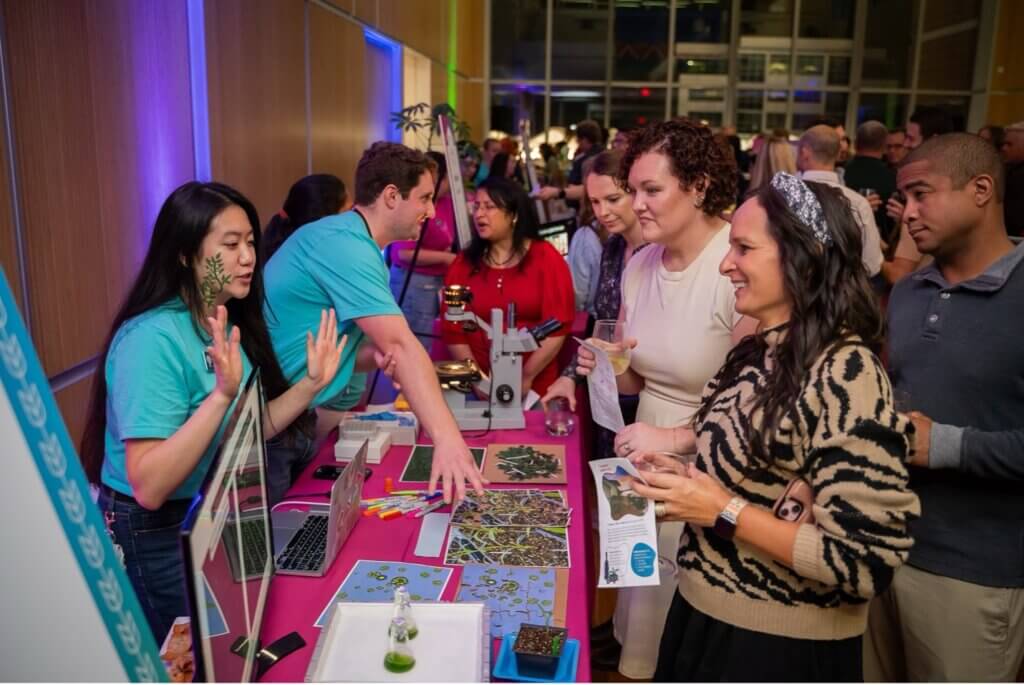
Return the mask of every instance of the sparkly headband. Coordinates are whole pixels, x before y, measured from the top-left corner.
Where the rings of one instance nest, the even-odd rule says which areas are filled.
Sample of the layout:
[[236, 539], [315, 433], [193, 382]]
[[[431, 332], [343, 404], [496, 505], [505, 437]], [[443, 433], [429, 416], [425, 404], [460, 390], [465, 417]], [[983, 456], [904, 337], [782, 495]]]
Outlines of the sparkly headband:
[[818, 199], [804, 181], [797, 177], [786, 172], [777, 172], [772, 179], [769, 185], [783, 196], [791, 212], [812, 231], [816, 239], [824, 245], [829, 245], [832, 241], [828, 226], [825, 220], [823, 209]]

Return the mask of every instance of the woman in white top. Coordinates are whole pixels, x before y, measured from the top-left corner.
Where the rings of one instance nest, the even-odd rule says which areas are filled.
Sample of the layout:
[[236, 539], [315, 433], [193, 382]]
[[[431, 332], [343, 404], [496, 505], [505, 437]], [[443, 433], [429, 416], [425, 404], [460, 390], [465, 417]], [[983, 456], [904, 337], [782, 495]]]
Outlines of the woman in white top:
[[[621, 319], [625, 324], [627, 343], [632, 349], [629, 369], [617, 377], [619, 393], [641, 395], [636, 421], [615, 436], [616, 452], [623, 457], [633, 451], [678, 451], [684, 434], [676, 429], [687, 426], [699, 406], [703, 386], [717, 372], [734, 343], [754, 329], [735, 312], [733, 286], [717, 269], [729, 248], [727, 222], [719, 216], [735, 198], [737, 171], [732, 152], [716, 143], [709, 128], [693, 120], [679, 119], [642, 128], [632, 135], [620, 172], [633, 195], [633, 207], [641, 224], [644, 240], [653, 244], [632, 258], [623, 275]], [[620, 589], [614, 620], [614, 636], [622, 644], [619, 672], [633, 679], [650, 679], [654, 673], [661, 633], [676, 585], [675, 553], [683, 525], [669, 522], [659, 527], [660, 586]], [[580, 348], [578, 372], [587, 375], [595, 364], [592, 354]]]

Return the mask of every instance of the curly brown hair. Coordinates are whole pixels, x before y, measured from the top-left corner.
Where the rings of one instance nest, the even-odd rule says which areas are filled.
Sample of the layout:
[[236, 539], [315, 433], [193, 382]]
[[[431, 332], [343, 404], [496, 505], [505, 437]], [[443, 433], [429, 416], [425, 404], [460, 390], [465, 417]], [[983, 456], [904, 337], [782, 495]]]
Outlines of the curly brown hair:
[[632, 132], [619, 171], [619, 179], [625, 186], [632, 166], [639, 157], [648, 152], [659, 152], [668, 156], [672, 174], [678, 179], [682, 188], [687, 191], [694, 189], [705, 194], [701, 209], [707, 216], [717, 216], [734, 203], [736, 198], [738, 169], [732, 153], [716, 141], [710, 128], [699, 122], [682, 116], [670, 121], [652, 124]]

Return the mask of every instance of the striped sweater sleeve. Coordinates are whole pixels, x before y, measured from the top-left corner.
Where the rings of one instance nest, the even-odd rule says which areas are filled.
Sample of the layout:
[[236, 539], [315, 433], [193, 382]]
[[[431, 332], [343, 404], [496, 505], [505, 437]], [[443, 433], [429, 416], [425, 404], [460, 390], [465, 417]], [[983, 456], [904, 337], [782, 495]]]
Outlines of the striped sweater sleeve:
[[815, 493], [814, 524], [801, 525], [794, 547], [794, 570], [803, 576], [835, 587], [849, 602], [865, 601], [887, 589], [894, 570], [906, 560], [913, 542], [907, 531], [907, 523], [921, 513], [918, 498], [908, 487], [908, 472], [904, 464], [912, 435], [909, 419], [894, 412], [890, 382], [876, 357], [863, 345], [846, 345], [830, 352], [817, 364], [801, 397], [800, 411], [808, 479]]

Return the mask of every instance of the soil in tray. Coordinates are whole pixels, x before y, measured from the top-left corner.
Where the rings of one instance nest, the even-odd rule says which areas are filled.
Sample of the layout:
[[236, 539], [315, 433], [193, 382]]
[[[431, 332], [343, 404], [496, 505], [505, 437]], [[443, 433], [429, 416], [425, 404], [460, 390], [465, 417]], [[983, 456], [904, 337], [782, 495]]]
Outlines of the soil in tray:
[[522, 653], [550, 656], [556, 656], [560, 655], [566, 632], [564, 628], [538, 627], [521, 626], [514, 645], [514, 651]]

